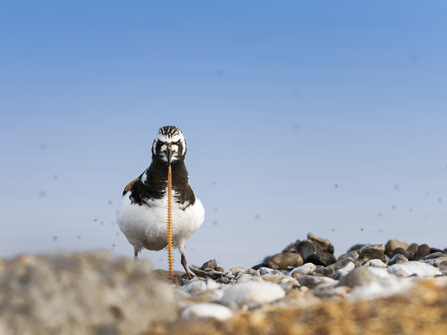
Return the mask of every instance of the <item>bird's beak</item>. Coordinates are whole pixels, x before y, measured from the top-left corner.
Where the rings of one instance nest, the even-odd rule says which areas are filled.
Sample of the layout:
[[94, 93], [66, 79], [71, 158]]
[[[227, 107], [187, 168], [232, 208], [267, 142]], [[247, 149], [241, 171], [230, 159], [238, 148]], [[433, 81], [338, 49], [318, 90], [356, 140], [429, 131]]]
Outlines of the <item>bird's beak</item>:
[[166, 151], [166, 153], [168, 168], [171, 164], [172, 152], [171, 148], [167, 148]]

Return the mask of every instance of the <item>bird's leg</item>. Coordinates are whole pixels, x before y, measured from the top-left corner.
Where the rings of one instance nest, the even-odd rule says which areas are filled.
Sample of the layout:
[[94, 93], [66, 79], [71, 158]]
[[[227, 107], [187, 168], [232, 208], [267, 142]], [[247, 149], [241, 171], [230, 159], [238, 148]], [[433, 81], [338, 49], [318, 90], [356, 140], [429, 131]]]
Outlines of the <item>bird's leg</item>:
[[138, 255], [138, 251], [135, 250], [134, 259], [134, 261], [138, 261], [139, 260]]
[[186, 258], [184, 254], [185, 253], [181, 253], [181, 263], [185, 270], [189, 281], [190, 280], [192, 279], [192, 277], [188, 269], [187, 264]]

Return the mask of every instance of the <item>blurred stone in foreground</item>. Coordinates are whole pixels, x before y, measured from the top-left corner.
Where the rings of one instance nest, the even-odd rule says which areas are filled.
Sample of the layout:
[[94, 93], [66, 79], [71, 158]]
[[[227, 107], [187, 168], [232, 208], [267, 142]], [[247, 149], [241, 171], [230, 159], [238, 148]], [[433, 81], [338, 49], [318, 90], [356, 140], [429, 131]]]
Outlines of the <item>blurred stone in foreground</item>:
[[124, 258], [113, 258], [108, 252], [99, 251], [90, 253], [69, 254], [63, 253], [55, 255], [43, 256], [23, 255], [10, 262], [6, 261], [4, 267], [0, 271], [0, 335], [19, 334], [23, 335], [58, 334], [96, 334], [100, 335], [139, 334], [146, 332], [158, 324], [172, 321], [178, 318], [173, 287], [153, 278], [150, 273], [151, 269], [148, 263], [144, 261], [135, 262]]

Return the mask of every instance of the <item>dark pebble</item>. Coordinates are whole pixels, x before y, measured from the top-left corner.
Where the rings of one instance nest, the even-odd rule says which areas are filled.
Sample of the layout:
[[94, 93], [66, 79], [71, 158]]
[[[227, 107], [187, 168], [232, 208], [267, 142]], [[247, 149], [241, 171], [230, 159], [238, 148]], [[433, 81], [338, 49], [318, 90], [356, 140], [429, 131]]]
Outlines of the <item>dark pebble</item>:
[[357, 244], [353, 246], [348, 250], [348, 252], [352, 251], [356, 251], [358, 252], [361, 248], [365, 246], [367, 244]]
[[333, 267], [326, 267], [319, 265], [317, 265], [315, 270], [314, 273], [322, 274], [324, 276], [328, 277], [333, 275], [337, 272], [336, 271]]
[[391, 254], [392, 257], [389, 258], [391, 258], [397, 254], [400, 254], [404, 256], [407, 260], [410, 259], [410, 255], [409, 254], [404, 248], [398, 247], [394, 249]]
[[304, 240], [297, 244], [296, 249], [298, 253], [302, 255], [303, 259], [305, 259], [310, 255], [318, 251], [318, 247], [311, 242], [312, 241]]
[[425, 260], [429, 259], [433, 259], [442, 257], [447, 256], [442, 252], [436, 252], [432, 253], [422, 258]]
[[353, 250], [339, 256], [337, 260], [338, 261], [342, 260], [346, 258], [352, 258], [353, 260], [357, 260], [359, 256], [359, 253], [357, 251]]
[[418, 249], [414, 255], [412, 260], [414, 260], [416, 261], [421, 259], [426, 256], [430, 254], [430, 247], [426, 244], [421, 244], [423, 245], [419, 245]]
[[436, 248], [432, 248], [431, 246], [430, 250], [430, 254], [432, 254], [438, 252], [443, 252], [443, 250]]
[[331, 254], [326, 253], [322, 252], [317, 252], [312, 254], [305, 258], [305, 263], [312, 263], [316, 265], [328, 266], [332, 264], [336, 263], [336, 261], [335, 257]]
[[289, 244], [282, 252], [283, 253], [297, 253], [297, 245], [302, 241], [300, 240], [296, 240], [296, 241]]
[[200, 269], [204, 270], [207, 269], [214, 269], [212, 270], [216, 269], [217, 265], [217, 261], [214, 259], [212, 259], [208, 261], [203, 264]]
[[358, 260], [360, 262], [362, 262], [373, 259], [379, 259], [383, 262], [385, 263], [386, 262], [386, 258], [385, 254], [381, 251], [376, 249], [371, 249], [364, 249], [360, 254]]
[[329, 267], [334, 269], [336, 271], [340, 269], [348, 263], [350, 262], [354, 263], [356, 259], [354, 259], [350, 257], [347, 257], [340, 260], [335, 263], [330, 265]]
[[319, 251], [332, 254], [334, 253], [334, 248], [332, 244], [331, 244], [329, 240], [312, 235], [314, 234], [308, 233], [307, 237], [309, 241], [310, 241], [315, 245], [318, 247]]
[[407, 259], [404, 255], [397, 253], [391, 258], [392, 259], [388, 262], [388, 266], [405, 262], [408, 262], [408, 257]]

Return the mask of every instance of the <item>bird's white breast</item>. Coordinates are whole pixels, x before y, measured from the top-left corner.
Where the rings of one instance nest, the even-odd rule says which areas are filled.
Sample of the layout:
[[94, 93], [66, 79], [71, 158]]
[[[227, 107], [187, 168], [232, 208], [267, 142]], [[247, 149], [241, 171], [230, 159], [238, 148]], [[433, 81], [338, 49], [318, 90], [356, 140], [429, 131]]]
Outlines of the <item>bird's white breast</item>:
[[[167, 196], [161, 199], [149, 200], [141, 206], [136, 203], [132, 204], [130, 198], [131, 192], [127, 192], [122, 198], [121, 202], [117, 205], [116, 216], [118, 225], [129, 241], [138, 251], [144, 248], [151, 250], [161, 250], [167, 246]], [[200, 200], [196, 199], [195, 204], [188, 207], [184, 210], [175, 202], [174, 193], [173, 196], [172, 212], [173, 234], [173, 241], [174, 247], [179, 248], [180, 252], [184, 253], [184, 243], [200, 226], [204, 219], [204, 209]]]

